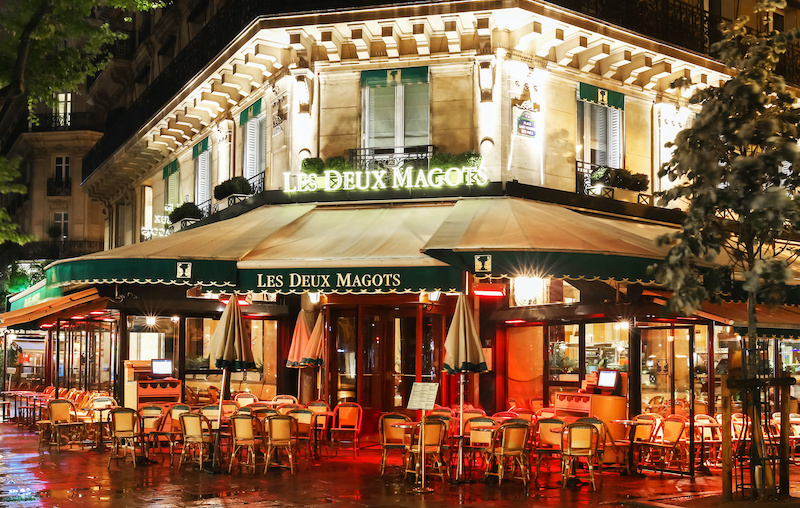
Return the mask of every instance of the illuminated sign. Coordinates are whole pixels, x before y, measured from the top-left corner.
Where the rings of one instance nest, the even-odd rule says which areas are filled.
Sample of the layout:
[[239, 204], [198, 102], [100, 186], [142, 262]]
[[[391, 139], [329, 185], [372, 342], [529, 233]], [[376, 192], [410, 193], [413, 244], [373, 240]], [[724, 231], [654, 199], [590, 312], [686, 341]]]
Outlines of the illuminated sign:
[[390, 189], [409, 189], [455, 187], [464, 185], [471, 186], [486, 186], [490, 181], [482, 168], [472, 167], [462, 167], [419, 169], [410, 166], [394, 168], [358, 171], [325, 170], [322, 175], [299, 173], [284, 173], [284, 192], [345, 191], [370, 191]]

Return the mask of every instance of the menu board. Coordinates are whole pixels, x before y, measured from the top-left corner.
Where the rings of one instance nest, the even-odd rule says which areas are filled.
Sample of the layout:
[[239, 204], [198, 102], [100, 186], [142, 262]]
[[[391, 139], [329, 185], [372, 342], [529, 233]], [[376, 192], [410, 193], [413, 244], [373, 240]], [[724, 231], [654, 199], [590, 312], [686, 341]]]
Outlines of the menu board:
[[430, 410], [434, 408], [439, 385], [439, 383], [432, 383], [414, 382], [412, 388], [407, 407], [407, 409], [416, 410]]

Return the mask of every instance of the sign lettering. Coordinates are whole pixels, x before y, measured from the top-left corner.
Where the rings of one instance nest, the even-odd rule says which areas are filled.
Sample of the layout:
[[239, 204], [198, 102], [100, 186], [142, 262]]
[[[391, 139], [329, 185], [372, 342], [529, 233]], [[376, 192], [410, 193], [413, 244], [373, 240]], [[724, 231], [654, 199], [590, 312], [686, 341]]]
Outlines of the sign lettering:
[[482, 168], [474, 167], [461, 167], [417, 169], [412, 166], [401, 167], [390, 170], [345, 171], [327, 170], [321, 175], [317, 175], [301, 173], [295, 174], [288, 172], [284, 173], [284, 192], [291, 193], [295, 192], [334, 191], [366, 191], [390, 189], [408, 189], [454, 187], [463, 185], [476, 186], [486, 186], [489, 182], [489, 178]]

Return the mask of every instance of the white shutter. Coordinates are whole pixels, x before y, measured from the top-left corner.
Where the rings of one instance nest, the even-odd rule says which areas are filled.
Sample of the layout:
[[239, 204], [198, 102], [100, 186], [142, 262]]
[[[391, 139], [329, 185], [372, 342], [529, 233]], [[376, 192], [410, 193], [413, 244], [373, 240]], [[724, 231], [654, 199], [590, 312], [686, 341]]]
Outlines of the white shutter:
[[427, 145], [429, 141], [429, 104], [428, 83], [404, 85], [404, 139], [398, 144], [407, 146], [420, 145]]
[[266, 114], [262, 114], [258, 119], [257, 138], [256, 147], [257, 145], [257, 168], [255, 174], [259, 174], [265, 171], [266, 165]]
[[210, 168], [211, 150], [210, 148], [199, 154], [195, 160], [196, 178], [195, 201], [198, 205], [207, 201], [210, 200]]
[[168, 204], [177, 205], [181, 204], [180, 197], [180, 172], [179, 170], [172, 173], [168, 178], [167, 184], [168, 188]]
[[368, 147], [391, 147], [395, 146], [395, 121], [396, 117], [395, 106], [395, 97], [396, 87], [369, 87], [368, 94], [367, 143]]
[[243, 169], [244, 177], [248, 179], [256, 175], [257, 153], [257, 144], [256, 146], [258, 126], [256, 117], [247, 121], [244, 129], [245, 133], [244, 138], [244, 156], [243, 161], [244, 165]]
[[624, 135], [623, 121], [624, 117], [623, 111], [614, 109], [608, 109], [609, 125], [608, 150], [608, 165], [615, 168], [623, 168]]
[[594, 155], [591, 162], [600, 165], [608, 165], [608, 145], [607, 108], [592, 104], [592, 110], [594, 129]]

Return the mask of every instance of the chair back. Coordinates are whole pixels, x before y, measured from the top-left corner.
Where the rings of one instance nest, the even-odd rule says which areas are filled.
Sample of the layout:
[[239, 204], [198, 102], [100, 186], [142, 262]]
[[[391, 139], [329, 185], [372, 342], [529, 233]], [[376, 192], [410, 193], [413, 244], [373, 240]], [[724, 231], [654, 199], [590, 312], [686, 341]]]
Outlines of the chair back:
[[128, 433], [132, 433], [136, 431], [138, 420], [139, 422], [138, 413], [134, 409], [123, 407], [111, 409], [109, 416], [111, 433], [113, 434]]
[[244, 392], [236, 395], [234, 399], [239, 407], [244, 407], [256, 402], [259, 400], [253, 393]]
[[298, 435], [305, 436], [310, 435], [314, 419], [314, 414], [311, 410], [303, 408], [289, 410], [287, 414], [297, 420], [297, 429]]
[[317, 400], [308, 403], [306, 407], [310, 410], [316, 413], [325, 412], [330, 411], [330, 406], [325, 402], [321, 400]]
[[445, 422], [438, 419], [426, 419], [415, 426], [412, 436], [412, 446], [419, 446], [422, 438], [422, 427], [424, 426], [423, 452], [437, 452], [440, 450], [447, 432]]
[[544, 407], [546, 408], [541, 408], [536, 411], [535, 416], [538, 418], [554, 418], [556, 414], [555, 408], [551, 407]]
[[272, 408], [272, 404], [270, 403], [264, 402], [258, 401], [260, 402], [255, 402], [248, 405], [247, 407], [249, 407], [254, 411], [257, 409], [268, 408]]
[[49, 420], [54, 423], [66, 423], [75, 421], [75, 409], [73, 403], [68, 399], [55, 399], [48, 402]]
[[[705, 440], [712, 440], [720, 438], [720, 428], [715, 426], [710, 427], [696, 427], [695, 434], [698, 438]], [[716, 420], [712, 416], [705, 414], [695, 414], [695, 424], [702, 423], [717, 424]]]
[[536, 420], [534, 432], [536, 439], [536, 447], [547, 447], [560, 449], [562, 446], [562, 431], [565, 423], [562, 420], [555, 418], [544, 418]]
[[223, 419], [227, 419], [234, 415], [237, 411], [239, 409], [239, 405], [234, 401], [226, 401], [228, 400], [222, 402], [222, 413]]
[[[484, 411], [479, 409], [464, 409], [464, 411], [461, 415], [462, 421], [462, 434], [466, 436], [468, 422], [473, 418], [484, 417], [486, 416]], [[459, 418], [459, 414], [457, 411], [454, 417]]]
[[243, 415], [241, 414], [248, 415], [252, 415], [252, 413], [253, 409], [249, 406], [243, 406], [239, 408], [238, 408], [235, 414], [236, 415]]
[[234, 441], [251, 440], [255, 440], [254, 423], [252, 416], [248, 414], [235, 414], [230, 419], [230, 426], [232, 434], [232, 438]]
[[383, 413], [379, 419], [378, 426], [379, 434], [381, 445], [404, 444], [406, 434], [405, 429], [391, 426], [392, 423], [407, 421], [411, 421], [411, 418], [406, 415], [399, 413]]
[[139, 409], [139, 415], [141, 427], [144, 432], [147, 432], [160, 430], [163, 419], [163, 410], [160, 406], [152, 405], [146, 406]]
[[437, 407], [439, 408], [435, 408], [428, 413], [430, 415], [441, 415], [451, 417], [453, 416], [454, 412], [452, 409], [445, 407]]
[[457, 424], [455, 420], [449, 415], [441, 414], [429, 414], [425, 419], [435, 419], [440, 420], [444, 422], [446, 427], [446, 436], [452, 436], [454, 433], [454, 429]]
[[518, 418], [519, 414], [515, 411], [507, 410], [508, 411], [503, 411], [497, 412], [492, 415], [492, 418], [503, 420], [504, 419], [514, 418]]
[[205, 435], [210, 435], [211, 429], [209, 420], [204, 415], [197, 413], [188, 412], [180, 414], [180, 423], [182, 434], [185, 440], [188, 438], [201, 438]]
[[518, 417], [524, 419], [530, 423], [534, 423], [533, 422], [535, 418], [535, 413], [533, 410], [524, 408], [514, 408], [513, 411], [517, 413]]
[[218, 419], [219, 415], [219, 406], [215, 404], [213, 405], [208, 405], [204, 406], [200, 409], [200, 413], [204, 416], [210, 421]]
[[565, 454], [569, 455], [577, 453], [585, 455], [593, 455], [599, 445], [600, 438], [598, 429], [594, 424], [586, 422], [576, 422], [567, 425], [564, 430], [563, 434], [564, 438], [562, 445]]
[[297, 420], [289, 415], [274, 415], [267, 419], [267, 425], [270, 445], [287, 445], [291, 443], [297, 434]]
[[594, 425], [598, 431], [598, 441], [597, 445], [602, 448], [605, 444], [608, 436], [607, 435], [608, 428], [604, 421], [594, 417], [582, 417], [577, 420], [576, 423], [586, 423]]
[[277, 406], [277, 410], [279, 414], [283, 415], [287, 415], [291, 411], [297, 409], [305, 409], [301, 404], [294, 403], [288, 402], [290, 403], [283, 403]]
[[530, 427], [527, 423], [521, 422], [505, 422], [499, 428], [497, 432], [497, 440], [496, 444], [502, 451], [505, 454], [517, 452], [523, 452], [527, 447], [530, 431]]
[[212, 403], [218, 402], [220, 398], [220, 390], [216, 386], [210, 385], [212, 386], [208, 386], [209, 400]]
[[338, 428], [353, 428], [356, 432], [360, 432], [362, 417], [362, 408], [359, 404], [352, 402], [342, 402], [335, 407], [334, 412], [334, 416], [335, 426]]
[[287, 394], [280, 394], [275, 396], [274, 396], [272, 400], [274, 402], [295, 403], [299, 402], [295, 396]]
[[673, 444], [681, 440], [687, 423], [687, 419], [680, 415], [669, 415], [662, 424], [662, 442]]
[[465, 435], [469, 437], [469, 442], [470, 446], [487, 446], [491, 443], [492, 433], [491, 431], [484, 428], [477, 428], [480, 427], [492, 427], [496, 424], [492, 418], [484, 416], [476, 416], [467, 420], [465, 427]]
[[169, 413], [171, 422], [171, 430], [174, 432], [178, 432], [181, 430], [180, 423], [180, 415], [185, 413], [190, 412], [190, 408], [187, 404], [173, 404], [169, 409]]
[[252, 416], [263, 422], [268, 417], [280, 414], [276, 409], [270, 408], [257, 408], [252, 411]]
[[634, 441], [639, 442], [648, 442], [653, 440], [660, 423], [660, 416], [652, 413], [646, 413], [635, 416], [633, 420], [636, 422], [645, 422], [645, 424], [636, 425], [634, 432]]

